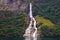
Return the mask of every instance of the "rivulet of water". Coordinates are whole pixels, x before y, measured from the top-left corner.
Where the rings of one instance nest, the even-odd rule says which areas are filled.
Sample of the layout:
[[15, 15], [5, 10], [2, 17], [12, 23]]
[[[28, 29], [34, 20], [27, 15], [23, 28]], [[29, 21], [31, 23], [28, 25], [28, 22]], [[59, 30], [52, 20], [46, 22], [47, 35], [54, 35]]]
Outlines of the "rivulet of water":
[[[28, 37], [32, 37], [34, 39], [32, 40], [37, 40], [37, 32], [36, 21], [32, 14], [32, 3], [30, 3], [30, 9], [29, 14], [31, 21], [30, 19], [30, 23], [28, 27], [25, 32], [24, 36]], [[31, 40], [31, 38], [26, 38], [26, 40], [29, 40], [27, 39]], [[32, 25], [33, 25], [33, 26], [32, 27]]]

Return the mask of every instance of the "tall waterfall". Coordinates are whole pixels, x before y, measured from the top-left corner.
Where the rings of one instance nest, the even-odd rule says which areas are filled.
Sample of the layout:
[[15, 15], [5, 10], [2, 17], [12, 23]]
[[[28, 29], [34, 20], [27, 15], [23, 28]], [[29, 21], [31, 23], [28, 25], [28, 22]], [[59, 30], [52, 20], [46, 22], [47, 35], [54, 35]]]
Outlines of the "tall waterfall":
[[[33, 38], [37, 37], [37, 32], [36, 21], [32, 14], [32, 3], [30, 3], [30, 10], [29, 14], [31, 21], [30, 19], [30, 23], [28, 27], [25, 31], [25, 32], [24, 36], [29, 37], [33, 37]], [[33, 26], [32, 27], [32, 25], [33, 25]]]

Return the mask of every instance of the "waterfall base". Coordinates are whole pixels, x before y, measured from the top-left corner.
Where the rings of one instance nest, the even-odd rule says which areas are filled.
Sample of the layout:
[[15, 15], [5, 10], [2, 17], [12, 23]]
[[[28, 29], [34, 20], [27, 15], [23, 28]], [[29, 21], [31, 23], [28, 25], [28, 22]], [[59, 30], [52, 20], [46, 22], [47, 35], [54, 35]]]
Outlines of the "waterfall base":
[[30, 34], [24, 34], [23, 37], [32, 37], [32, 35]]
[[35, 27], [29, 27], [31, 28], [28, 27], [25, 31], [25, 35], [24, 33], [23, 37], [37, 37], [37, 31], [36, 33], [37, 30], [33, 28]]
[[[23, 37], [33, 37], [33, 35], [31, 34], [24, 34]], [[37, 37], [36, 35], [35, 37]]]
[[33, 32], [33, 29], [31, 33], [26, 33], [22, 36], [25, 37], [31, 37], [36, 38], [34, 37], [38, 38], [36, 37], [42, 37], [42, 35], [41, 34], [37, 32], [35, 36], [33, 37], [34, 30]]
[[26, 34], [26, 33], [22, 36], [25, 37], [37, 37], [37, 32], [35, 36], [33, 36], [34, 32], [33, 30], [30, 35], [30, 33]]
[[26, 33], [22, 36], [25, 37], [33, 37], [33, 33], [32, 32], [30, 33]]
[[25, 39], [26, 40], [37, 40], [37, 38], [28, 37], [24, 37]]

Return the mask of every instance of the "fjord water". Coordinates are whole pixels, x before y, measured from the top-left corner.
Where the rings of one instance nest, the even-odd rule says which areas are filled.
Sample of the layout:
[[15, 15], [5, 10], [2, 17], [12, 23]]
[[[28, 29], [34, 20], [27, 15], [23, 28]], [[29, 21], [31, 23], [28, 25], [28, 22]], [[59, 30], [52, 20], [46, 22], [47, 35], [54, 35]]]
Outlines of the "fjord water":
[[[0, 37], [0, 40], [34, 40], [36, 39], [34, 39], [30, 38], [32, 39], [28, 38], [20, 37], [16, 37], [6, 38]], [[38, 38], [37, 40], [60, 40], [60, 38], [56, 38], [58, 37], [54, 38], [51, 38], [47, 37], [49, 38], [46, 37], [44, 38]]]

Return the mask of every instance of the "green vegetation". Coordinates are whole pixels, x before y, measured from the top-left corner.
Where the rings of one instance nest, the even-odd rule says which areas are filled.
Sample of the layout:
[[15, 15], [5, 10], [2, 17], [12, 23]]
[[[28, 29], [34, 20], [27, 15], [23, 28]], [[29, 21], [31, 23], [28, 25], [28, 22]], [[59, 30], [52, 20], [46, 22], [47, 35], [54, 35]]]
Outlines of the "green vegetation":
[[[28, 23], [25, 12], [20, 12], [19, 14], [21, 15], [16, 15], [16, 14], [14, 14], [14, 12], [11, 12], [11, 11], [0, 11], [0, 14], [3, 14], [2, 18], [0, 19], [0, 35], [10, 36], [10, 35], [14, 35], [15, 37], [16, 35], [22, 35], [24, 32], [26, 28], [27, 23]], [[15, 17], [14, 15], [16, 15]], [[13, 15], [14, 14], [14, 15]], [[1, 16], [1, 15], [0, 15]]]
[[[39, 35], [40, 34], [44, 36], [53, 36], [51, 37], [56, 36], [60, 36], [60, 0], [34, 0], [32, 1], [33, 7], [33, 14], [35, 17], [37, 22], [38, 28]], [[17, 13], [16, 14], [14, 10], [14, 12], [8, 11], [0, 11], [0, 35], [6, 35], [4, 36], [11, 35], [23, 35], [25, 31], [25, 29], [26, 29], [29, 22], [28, 21], [26, 16], [26, 12], [22, 12], [22, 11]], [[23, 4], [25, 2], [29, 4], [29, 1], [27, 0], [22, 0]], [[27, 9], [28, 9], [28, 8], [27, 7]]]
[[38, 26], [39, 24], [38, 29], [38, 33], [39, 33], [44, 36], [52, 36], [50, 37], [60, 36], [60, 27], [58, 26], [57, 25], [57, 24], [52, 23], [50, 20], [46, 19], [43, 17], [36, 16], [36, 19]]
[[60, 10], [59, 12], [60, 8], [60, 4], [59, 6], [60, 2], [59, 0], [50, 1], [49, 3], [49, 0], [47, 1], [45, 0], [45, 2], [41, 0], [40, 1], [38, 0], [34, 3], [34, 8], [33, 12], [34, 10], [34, 15], [36, 19], [38, 27], [38, 31], [41, 35], [45, 36], [49, 36], [53, 37], [60, 36]]

